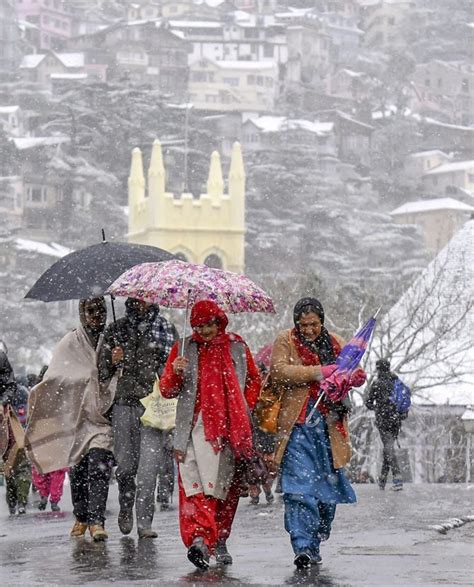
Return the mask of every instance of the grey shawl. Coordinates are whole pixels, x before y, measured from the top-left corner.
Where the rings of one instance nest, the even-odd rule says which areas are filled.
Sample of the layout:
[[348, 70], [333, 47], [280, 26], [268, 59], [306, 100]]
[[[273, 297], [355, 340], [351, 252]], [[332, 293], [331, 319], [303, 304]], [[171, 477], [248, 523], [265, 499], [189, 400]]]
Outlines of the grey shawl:
[[45, 374], [43, 381], [34, 387], [31, 392], [29, 402], [28, 428], [26, 434], [26, 447], [29, 458], [41, 474], [75, 465], [93, 448], [102, 448], [112, 451], [113, 443], [111, 423], [103, 416], [112, 405], [115, 381], [105, 389], [99, 387], [97, 363], [97, 351], [93, 346], [83, 326], [81, 324], [77, 329], [67, 334], [60, 342], [56, 348], [49, 367]]

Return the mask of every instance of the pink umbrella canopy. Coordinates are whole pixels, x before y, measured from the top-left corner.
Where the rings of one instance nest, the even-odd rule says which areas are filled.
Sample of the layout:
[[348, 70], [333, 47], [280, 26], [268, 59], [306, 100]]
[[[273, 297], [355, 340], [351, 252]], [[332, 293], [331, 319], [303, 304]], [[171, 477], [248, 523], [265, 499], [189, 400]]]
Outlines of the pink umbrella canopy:
[[225, 312], [232, 313], [254, 312], [275, 313], [272, 299], [260, 288], [247, 277], [231, 272], [176, 260], [166, 262], [148, 263], [137, 265], [123, 273], [109, 288], [107, 293], [117, 296], [131, 297], [160, 305], [165, 307], [186, 309], [196, 302], [202, 300], [211, 300], [218, 304]]

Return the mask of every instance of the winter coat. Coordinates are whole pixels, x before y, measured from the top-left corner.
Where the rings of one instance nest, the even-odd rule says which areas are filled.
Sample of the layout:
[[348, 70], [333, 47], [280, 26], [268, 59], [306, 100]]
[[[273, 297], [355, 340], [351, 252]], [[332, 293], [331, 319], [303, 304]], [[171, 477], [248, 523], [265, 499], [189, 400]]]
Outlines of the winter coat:
[[[109, 381], [115, 373], [119, 373], [115, 400], [115, 404], [128, 405], [139, 405], [140, 400], [152, 392], [156, 376], [160, 376], [172, 347], [177, 338], [177, 333], [174, 326], [159, 314], [159, 309], [151, 306], [148, 311], [143, 317], [137, 316], [131, 308], [127, 308], [125, 317], [120, 319], [114, 324], [110, 324], [105, 332], [104, 341], [99, 356], [99, 370], [101, 383]], [[124, 359], [122, 363], [112, 366], [112, 348], [119, 346], [124, 350]]]
[[[294, 426], [298, 420], [302, 409], [310, 392], [310, 383], [315, 379], [313, 374], [315, 367], [304, 366], [295, 345], [291, 341], [290, 332], [286, 329], [278, 335], [273, 346], [270, 372], [272, 381], [278, 392], [282, 392], [282, 400], [277, 427], [275, 453], [274, 457], [276, 465], [280, 465], [284, 455], [287, 444]], [[326, 420], [333, 460], [334, 468], [342, 468], [349, 462], [352, 453], [348, 431], [348, 420], [346, 415], [342, 423], [347, 434], [344, 438], [337, 429], [336, 424], [339, 418], [337, 413], [329, 411]], [[343, 341], [333, 333], [329, 335], [334, 338], [343, 346]]]
[[0, 351], [0, 404], [10, 403], [15, 395], [16, 391], [16, 383], [12, 367], [5, 352]]
[[370, 410], [375, 410], [375, 424], [380, 431], [389, 432], [396, 435], [399, 433], [402, 419], [395, 406], [390, 400], [394, 387], [397, 376], [389, 371], [384, 372], [379, 372], [378, 376], [369, 389], [365, 402], [365, 406]]

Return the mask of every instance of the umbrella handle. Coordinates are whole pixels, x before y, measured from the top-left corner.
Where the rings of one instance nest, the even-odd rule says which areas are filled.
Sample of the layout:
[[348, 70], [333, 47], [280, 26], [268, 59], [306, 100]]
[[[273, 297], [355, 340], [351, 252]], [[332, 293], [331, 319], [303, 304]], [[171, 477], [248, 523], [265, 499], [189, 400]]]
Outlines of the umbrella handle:
[[190, 297], [191, 289], [188, 289], [187, 294], [186, 308], [183, 327], [183, 334], [181, 348], [181, 356], [184, 356], [184, 350], [186, 334], [186, 330], [189, 311], [189, 299]]
[[313, 416], [316, 411], [319, 404], [326, 392], [322, 392], [319, 396], [315, 404], [306, 418], [305, 423], [307, 426], [311, 428], [316, 426], [319, 421], [319, 417], [316, 421], [312, 422], [311, 421], [311, 420]]

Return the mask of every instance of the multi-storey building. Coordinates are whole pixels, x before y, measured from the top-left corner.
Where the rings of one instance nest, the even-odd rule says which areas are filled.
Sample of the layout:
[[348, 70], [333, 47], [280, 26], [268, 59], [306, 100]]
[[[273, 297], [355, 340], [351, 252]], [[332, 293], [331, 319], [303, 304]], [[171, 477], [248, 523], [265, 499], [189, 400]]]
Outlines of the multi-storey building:
[[13, 2], [6, 0], [0, 0], [0, 75], [10, 74], [15, 71], [21, 57], [20, 52], [20, 33], [14, 7]]
[[133, 23], [117, 23], [94, 33], [80, 36], [70, 40], [68, 47], [72, 50], [84, 52], [87, 56], [87, 62], [107, 66], [107, 81], [114, 81], [126, 79], [133, 83], [148, 83], [166, 93], [182, 98], [187, 92], [188, 68], [187, 58], [189, 47], [188, 42], [156, 21], [139, 22]]
[[34, 25], [39, 29], [39, 45], [38, 49], [56, 49], [62, 46], [65, 40], [71, 37], [72, 19], [65, 0], [17, 0], [16, 5], [17, 14], [18, 18]]
[[446, 62], [438, 60], [433, 60], [427, 63], [417, 65], [412, 79], [420, 99], [425, 102], [433, 102], [438, 104], [443, 111], [449, 115], [454, 123], [468, 126], [474, 123], [474, 66], [465, 62]]
[[232, 111], [257, 113], [273, 111], [278, 93], [278, 72], [276, 64], [270, 61], [212, 61], [208, 59], [201, 59], [190, 65], [189, 96], [195, 108], [208, 111], [214, 111], [227, 112]]

